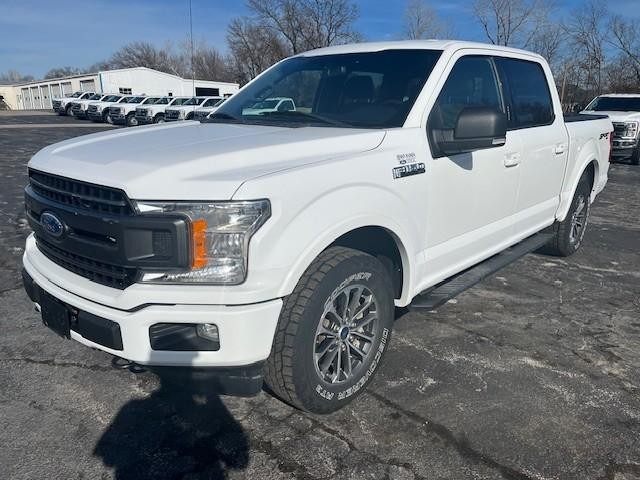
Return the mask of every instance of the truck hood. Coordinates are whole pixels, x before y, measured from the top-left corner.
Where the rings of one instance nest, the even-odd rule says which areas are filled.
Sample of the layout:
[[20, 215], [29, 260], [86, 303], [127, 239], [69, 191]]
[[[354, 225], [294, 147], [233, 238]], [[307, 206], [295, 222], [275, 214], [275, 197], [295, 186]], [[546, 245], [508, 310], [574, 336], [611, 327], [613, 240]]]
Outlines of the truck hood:
[[260, 176], [350, 154], [354, 154], [374, 149], [382, 142], [386, 131], [316, 127], [287, 128], [282, 127], [230, 124], [186, 122], [131, 128], [79, 137], [49, 146], [38, 152], [29, 163], [29, 167], [61, 176], [122, 189], [133, 199], [150, 200], [230, 200], [238, 188], [246, 181]]
[[640, 112], [633, 112], [611, 111], [585, 111], [585, 113], [596, 114], [601, 115], [605, 115], [609, 116], [612, 122], [621, 122], [635, 120], [640, 120]]

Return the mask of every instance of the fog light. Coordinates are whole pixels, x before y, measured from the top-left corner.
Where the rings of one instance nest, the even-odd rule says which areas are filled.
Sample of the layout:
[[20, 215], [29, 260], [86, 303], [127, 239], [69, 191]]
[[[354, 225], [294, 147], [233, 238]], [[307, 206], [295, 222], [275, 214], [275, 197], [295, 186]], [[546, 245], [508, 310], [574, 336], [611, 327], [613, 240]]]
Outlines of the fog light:
[[219, 334], [217, 326], [214, 324], [198, 324], [196, 330], [197, 335], [202, 338], [215, 342], [219, 342]]

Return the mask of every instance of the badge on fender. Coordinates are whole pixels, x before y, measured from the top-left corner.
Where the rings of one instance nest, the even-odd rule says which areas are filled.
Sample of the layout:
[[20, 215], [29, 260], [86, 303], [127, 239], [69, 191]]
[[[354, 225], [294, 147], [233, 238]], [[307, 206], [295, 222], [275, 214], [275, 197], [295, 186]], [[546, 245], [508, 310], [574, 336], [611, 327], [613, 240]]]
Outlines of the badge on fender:
[[417, 163], [413, 163], [401, 165], [393, 168], [393, 178], [397, 179], [414, 175], [420, 174], [424, 174], [426, 171], [425, 164], [421, 162]]

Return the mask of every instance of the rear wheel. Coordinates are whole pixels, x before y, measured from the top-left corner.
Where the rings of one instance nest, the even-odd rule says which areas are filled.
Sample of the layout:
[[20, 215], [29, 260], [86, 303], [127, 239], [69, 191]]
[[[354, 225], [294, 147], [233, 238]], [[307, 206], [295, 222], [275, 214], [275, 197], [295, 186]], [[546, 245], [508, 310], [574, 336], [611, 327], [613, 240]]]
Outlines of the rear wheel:
[[355, 250], [342, 247], [333, 247], [323, 252], [309, 267], [292, 293], [285, 299], [270, 355], [265, 366], [265, 381], [274, 393], [283, 400], [301, 409], [316, 413], [330, 413], [343, 407], [364, 390], [373, 377], [389, 344], [394, 316], [394, 302], [392, 284], [384, 265], [371, 255]]
[[551, 242], [541, 249], [540, 252], [558, 256], [569, 256], [573, 254], [580, 248], [587, 226], [590, 210], [591, 179], [589, 174], [585, 173], [580, 180], [575, 193], [568, 213], [564, 220], [555, 224], [551, 228], [555, 235]]

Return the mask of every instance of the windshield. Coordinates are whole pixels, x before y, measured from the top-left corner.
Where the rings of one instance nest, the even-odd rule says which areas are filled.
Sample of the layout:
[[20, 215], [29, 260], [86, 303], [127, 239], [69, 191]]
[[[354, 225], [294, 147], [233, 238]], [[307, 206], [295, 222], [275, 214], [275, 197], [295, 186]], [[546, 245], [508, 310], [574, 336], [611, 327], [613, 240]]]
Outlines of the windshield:
[[166, 105], [169, 103], [170, 99], [170, 97], [164, 97], [157, 99], [154, 103], [154, 104], [159, 105]]
[[204, 101], [204, 97], [195, 97], [191, 98], [182, 104], [185, 106], [199, 105]]
[[82, 96], [83, 92], [77, 92], [73, 93], [70, 97], [71, 98], [78, 98], [81, 94]]
[[212, 98], [207, 100], [203, 103], [202, 107], [212, 107], [216, 105], [220, 102], [220, 99], [216, 98]]
[[587, 106], [585, 110], [594, 111], [625, 111], [640, 112], [640, 97], [597, 97]]
[[102, 98], [102, 94], [94, 94], [89, 97], [88, 100], [100, 100]]
[[115, 102], [119, 100], [120, 100], [121, 97], [117, 95], [112, 95], [107, 97], [102, 101], [107, 102]]
[[403, 49], [369, 52], [291, 58], [279, 63], [241, 91], [225, 101], [212, 117], [216, 121], [229, 121], [268, 124], [297, 123], [329, 126], [333, 125], [368, 128], [382, 128], [401, 127], [440, 55], [440, 51]]
[[139, 97], [130, 97], [127, 101], [126, 103], [133, 104], [137, 104], [142, 102], [142, 101], [146, 98], [141, 96]]
[[180, 98], [175, 98], [171, 104], [173, 106], [180, 106], [184, 104], [191, 98], [188, 97], [184, 97]]
[[152, 104], [156, 103], [159, 99], [158, 97], [148, 97], [141, 103], [146, 104]]

